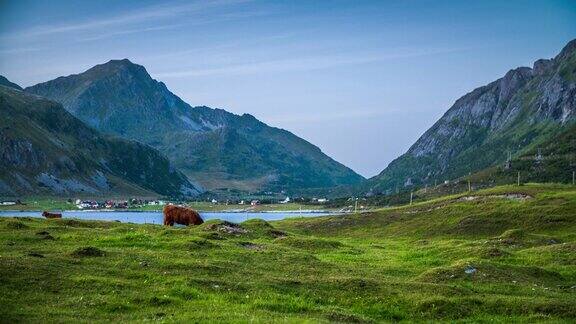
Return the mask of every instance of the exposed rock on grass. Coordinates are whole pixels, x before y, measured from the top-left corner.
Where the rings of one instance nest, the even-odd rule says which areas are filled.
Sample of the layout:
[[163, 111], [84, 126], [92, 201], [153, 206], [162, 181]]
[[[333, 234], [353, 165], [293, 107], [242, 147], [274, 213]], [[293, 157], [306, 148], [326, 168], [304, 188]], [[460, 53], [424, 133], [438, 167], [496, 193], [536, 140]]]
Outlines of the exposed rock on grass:
[[262, 245], [257, 244], [249, 242], [239, 242], [238, 245], [249, 250], [254, 250], [259, 251], [264, 250], [264, 246]]
[[515, 281], [527, 282], [540, 284], [543, 283], [556, 283], [562, 280], [561, 275], [556, 272], [533, 266], [517, 266], [481, 261], [464, 261], [462, 260], [455, 263], [451, 266], [434, 268], [424, 272], [416, 279], [420, 281], [437, 283], [441, 282], [467, 280], [470, 281], [508, 283]]
[[207, 224], [204, 229], [204, 230], [208, 231], [212, 231], [224, 234], [233, 235], [241, 235], [249, 232], [241, 226], [237, 224], [226, 221], [221, 221], [223, 222], [213, 223]]
[[268, 232], [269, 236], [273, 237], [274, 238], [282, 238], [288, 236], [288, 234], [286, 232], [278, 230], [269, 230]]

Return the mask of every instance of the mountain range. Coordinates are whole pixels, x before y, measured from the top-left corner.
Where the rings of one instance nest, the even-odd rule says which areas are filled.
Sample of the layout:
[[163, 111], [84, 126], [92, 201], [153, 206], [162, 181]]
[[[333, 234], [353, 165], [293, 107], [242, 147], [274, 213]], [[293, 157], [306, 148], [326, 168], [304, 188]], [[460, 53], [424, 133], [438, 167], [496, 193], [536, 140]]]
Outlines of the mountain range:
[[157, 149], [190, 179], [197, 181], [209, 190], [229, 188], [247, 191], [267, 190], [276, 191], [331, 187], [341, 185], [352, 185], [360, 183], [363, 178], [350, 169], [328, 157], [317, 147], [285, 130], [268, 126], [249, 114], [236, 115], [221, 109], [214, 109], [203, 106], [192, 107], [168, 90], [165, 84], [152, 79], [144, 67], [126, 59], [110, 61], [94, 67], [82, 73], [59, 78], [26, 88], [26, 92], [42, 96], [61, 103], [65, 109], [90, 126], [103, 133], [141, 142]]
[[362, 190], [374, 193], [390, 193], [410, 187], [424, 187], [477, 172], [490, 167], [503, 164], [509, 157], [516, 158], [523, 156], [539, 147], [545, 148], [557, 139], [570, 138], [563, 133], [575, 132], [573, 126], [576, 120], [576, 40], [572, 40], [555, 58], [537, 60], [532, 67], [521, 67], [510, 71], [503, 77], [485, 86], [480, 87], [458, 99], [446, 113], [411, 146], [407, 152], [392, 162], [378, 175], [368, 180], [361, 186]]
[[[521, 67], [510, 71], [501, 78], [463, 96], [401, 156], [389, 164], [379, 175], [367, 180], [326, 155], [317, 147], [285, 130], [268, 126], [249, 114], [239, 115], [203, 106], [191, 106], [169, 91], [164, 83], [152, 79], [143, 66], [125, 60], [112, 60], [81, 73], [59, 78], [24, 89], [0, 76], [0, 110], [5, 117], [0, 123], [0, 152], [2, 168], [0, 175], [0, 194], [87, 192], [92, 193], [110, 192], [151, 193], [172, 196], [193, 196], [204, 190], [281, 191], [346, 195], [362, 193], [387, 194], [435, 184], [469, 175], [492, 182], [511, 178], [511, 172], [521, 171], [534, 181], [565, 181], [576, 165], [574, 154], [576, 137], [576, 40], [572, 40], [555, 58], [537, 60], [532, 67]], [[501, 169], [507, 159], [514, 166]], [[532, 162], [535, 155], [538, 165]]]
[[0, 112], [3, 116], [0, 120], [0, 196], [45, 195], [74, 196], [82, 195], [86, 196], [105, 195], [153, 197], [158, 195], [176, 197], [189, 197], [200, 193], [201, 189], [193, 184], [164, 157], [157, 151], [145, 145], [132, 141], [102, 135], [67, 112], [60, 104], [38, 96], [21, 91], [17, 85], [4, 79], [0, 88]]

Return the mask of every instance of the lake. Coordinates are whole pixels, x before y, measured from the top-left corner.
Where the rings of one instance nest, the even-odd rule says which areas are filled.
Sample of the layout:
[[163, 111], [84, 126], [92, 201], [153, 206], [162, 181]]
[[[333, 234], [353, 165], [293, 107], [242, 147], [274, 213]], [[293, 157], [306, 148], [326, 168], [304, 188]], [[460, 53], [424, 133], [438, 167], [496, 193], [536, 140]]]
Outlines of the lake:
[[[63, 218], [74, 218], [84, 220], [117, 221], [127, 223], [150, 224], [163, 224], [163, 216], [162, 212], [148, 212], [126, 211], [64, 211], [62, 214]], [[235, 223], [239, 223], [251, 219], [262, 219], [267, 221], [271, 221], [294, 217], [311, 217], [337, 215], [332, 212], [245, 212], [199, 212], [204, 220], [217, 219], [224, 220]], [[0, 217], [34, 217], [43, 218], [40, 211], [0, 211]]]

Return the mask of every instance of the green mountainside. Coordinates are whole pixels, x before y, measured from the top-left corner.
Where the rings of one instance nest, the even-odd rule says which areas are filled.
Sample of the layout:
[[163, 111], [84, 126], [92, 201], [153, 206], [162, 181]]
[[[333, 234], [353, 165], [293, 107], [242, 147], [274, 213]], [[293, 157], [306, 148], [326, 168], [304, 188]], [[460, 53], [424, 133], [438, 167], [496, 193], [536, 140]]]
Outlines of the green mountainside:
[[528, 153], [532, 154], [537, 147], [544, 147], [546, 142], [556, 143], [567, 138], [564, 134], [572, 132], [576, 114], [576, 40], [572, 40], [554, 59], [536, 61], [533, 68], [523, 67], [509, 71], [504, 77], [485, 86], [478, 88], [459, 99], [455, 103], [406, 153], [395, 160], [377, 176], [368, 180], [362, 190], [376, 193], [393, 193], [414, 186], [430, 186], [447, 180], [456, 178], [504, 163], [510, 153], [514, 159]]
[[0, 75], [0, 85], [19, 90], [23, 90], [19, 85], [10, 81], [6, 78], [5, 77]]
[[239, 116], [223, 110], [204, 107], [192, 107], [168, 90], [164, 84], [151, 78], [143, 67], [126, 60], [113, 60], [94, 67], [83, 73], [59, 78], [27, 88], [24, 91], [44, 96], [61, 103], [66, 109], [89, 125], [105, 133], [139, 141], [157, 148], [179, 169], [190, 178], [197, 180], [208, 189], [229, 188], [251, 191], [256, 190], [288, 191], [309, 188], [324, 188], [339, 185], [350, 185], [359, 183], [364, 178], [327, 156], [317, 147], [285, 130], [271, 127], [246, 114]]
[[167, 159], [153, 149], [137, 142], [103, 136], [70, 114], [58, 103], [8, 87], [0, 86], [0, 113], [4, 116], [0, 120], [0, 196], [85, 194], [91, 195], [190, 196], [197, 194], [201, 191], [188, 181], [185, 176], [172, 167]]

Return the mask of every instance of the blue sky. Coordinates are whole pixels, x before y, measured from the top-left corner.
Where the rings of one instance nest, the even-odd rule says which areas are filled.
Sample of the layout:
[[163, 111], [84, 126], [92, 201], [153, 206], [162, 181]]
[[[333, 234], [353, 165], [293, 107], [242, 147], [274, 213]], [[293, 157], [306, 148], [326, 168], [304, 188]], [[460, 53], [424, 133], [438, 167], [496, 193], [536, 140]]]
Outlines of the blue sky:
[[52, 1], [0, 0], [0, 74], [24, 86], [79, 72], [111, 59], [128, 58], [135, 63], [144, 65], [153, 77], [166, 83], [171, 90], [190, 104], [223, 108], [234, 113], [250, 113], [270, 125], [287, 129], [317, 145], [326, 153], [365, 176], [376, 175], [392, 160], [401, 154], [462, 95], [502, 76], [510, 69], [520, 66], [531, 66], [536, 59], [553, 57], [569, 40], [576, 38], [576, 1], [351, 1], [273, 1], [241, 0], [191, 1]]

